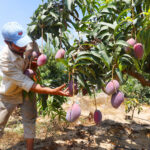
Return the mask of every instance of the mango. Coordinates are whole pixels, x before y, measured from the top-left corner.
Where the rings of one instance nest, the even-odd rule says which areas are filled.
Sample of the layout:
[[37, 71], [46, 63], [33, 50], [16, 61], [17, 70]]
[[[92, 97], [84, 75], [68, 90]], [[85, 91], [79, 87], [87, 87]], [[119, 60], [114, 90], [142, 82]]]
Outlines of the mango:
[[142, 59], [144, 52], [143, 45], [140, 43], [138, 43], [134, 45], [134, 53], [136, 58], [138, 59]]
[[35, 72], [31, 69], [26, 69], [24, 72], [24, 74], [31, 78], [35, 75]]
[[37, 61], [37, 65], [40, 66], [44, 65], [47, 61], [47, 56], [45, 54], [42, 54], [38, 57]]
[[112, 81], [108, 82], [107, 86], [106, 84], [105, 92], [109, 95], [113, 94], [118, 90], [120, 86], [118, 81], [116, 80], [110, 80]]
[[39, 54], [37, 51], [33, 51], [32, 54], [33, 59], [34, 58], [38, 58]]
[[66, 119], [67, 121], [72, 122], [76, 121], [79, 117], [81, 113], [81, 109], [79, 105], [80, 104], [74, 103], [71, 108], [69, 108], [68, 112], [67, 110]]
[[97, 124], [101, 122], [102, 120], [102, 114], [99, 110], [95, 110], [94, 115], [94, 122]]
[[[132, 38], [131, 38], [127, 40], [127, 43], [132, 46], [134, 46], [136, 44], [136, 40]], [[131, 48], [130, 47], [126, 47], [125, 50], [127, 53], [130, 52]]]
[[58, 50], [55, 56], [55, 59], [59, 59], [64, 58], [65, 54], [65, 50], [61, 48], [61, 49]]
[[[73, 80], [70, 80], [68, 87], [68, 88], [70, 95], [73, 95]], [[78, 92], [77, 82], [75, 80], [74, 82], [74, 94], [77, 94]]]
[[111, 103], [114, 108], [118, 108], [124, 100], [124, 94], [120, 91], [118, 90], [117, 92], [112, 95], [111, 99]]

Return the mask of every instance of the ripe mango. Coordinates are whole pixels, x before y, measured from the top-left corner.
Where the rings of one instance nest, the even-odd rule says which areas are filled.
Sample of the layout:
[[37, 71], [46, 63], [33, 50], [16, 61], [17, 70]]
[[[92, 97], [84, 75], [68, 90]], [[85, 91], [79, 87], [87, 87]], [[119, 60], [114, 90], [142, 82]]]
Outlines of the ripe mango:
[[124, 94], [120, 91], [118, 90], [117, 92], [112, 95], [111, 99], [111, 103], [114, 108], [118, 108], [124, 100]]
[[34, 58], [38, 58], [39, 54], [37, 51], [33, 51], [32, 54], [33, 59]]
[[[68, 88], [70, 95], [73, 95], [73, 80], [70, 80], [68, 87]], [[77, 82], [75, 80], [74, 82], [74, 94], [77, 94], [78, 92]]]
[[102, 120], [102, 114], [99, 110], [95, 110], [94, 115], [94, 122], [97, 124], [101, 122]]
[[[132, 46], [134, 46], [136, 44], [136, 40], [132, 38], [131, 38], [127, 40], [127, 43]], [[126, 47], [125, 50], [127, 53], [130, 52], [131, 48], [130, 47]]]
[[47, 61], [47, 56], [45, 54], [42, 54], [38, 57], [37, 61], [37, 65], [40, 66], [44, 65]]
[[26, 69], [24, 72], [24, 74], [31, 78], [35, 75], [35, 72], [31, 69]]
[[118, 90], [120, 86], [118, 81], [116, 80], [110, 80], [112, 81], [108, 82], [107, 86], [106, 84], [105, 92], [109, 95], [113, 94]]
[[142, 59], [144, 52], [143, 45], [140, 43], [138, 43], [134, 45], [134, 53], [136, 58], [141, 59]]
[[65, 50], [61, 48], [61, 49], [58, 50], [55, 56], [55, 59], [59, 59], [64, 58], [65, 54]]
[[81, 109], [79, 105], [80, 104], [74, 103], [71, 108], [69, 108], [68, 112], [67, 110], [66, 119], [67, 121], [72, 122], [76, 121], [79, 117], [81, 113]]

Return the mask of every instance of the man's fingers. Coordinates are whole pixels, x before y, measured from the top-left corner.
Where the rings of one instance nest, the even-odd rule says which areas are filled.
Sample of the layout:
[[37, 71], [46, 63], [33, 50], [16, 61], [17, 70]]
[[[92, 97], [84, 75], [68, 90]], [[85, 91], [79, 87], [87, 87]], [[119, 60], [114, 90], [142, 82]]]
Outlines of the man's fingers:
[[59, 95], [60, 94], [62, 96], [64, 96], [71, 97], [72, 95], [71, 96], [69, 92], [66, 92], [60, 91]]
[[65, 88], [66, 84], [64, 84], [60, 86], [56, 89], [59, 90], [63, 90], [61, 89]]
[[68, 92], [69, 88], [67, 87], [64, 91], [64, 92]]

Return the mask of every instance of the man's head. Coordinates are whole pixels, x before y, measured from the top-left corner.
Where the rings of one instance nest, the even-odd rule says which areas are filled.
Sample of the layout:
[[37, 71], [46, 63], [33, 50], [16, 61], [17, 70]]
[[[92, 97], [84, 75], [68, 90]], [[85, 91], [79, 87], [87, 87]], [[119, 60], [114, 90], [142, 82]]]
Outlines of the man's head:
[[2, 34], [5, 41], [11, 49], [16, 50], [21, 53], [24, 52], [26, 46], [31, 42], [32, 42], [31, 38], [27, 35], [24, 32], [24, 30], [22, 26], [16, 22], [9, 22], [5, 24], [2, 29]]

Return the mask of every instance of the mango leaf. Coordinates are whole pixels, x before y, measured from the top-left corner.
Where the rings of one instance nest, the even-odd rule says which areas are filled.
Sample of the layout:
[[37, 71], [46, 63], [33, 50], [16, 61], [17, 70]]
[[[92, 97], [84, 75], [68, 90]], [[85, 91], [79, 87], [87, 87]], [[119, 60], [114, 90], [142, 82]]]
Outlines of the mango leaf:
[[107, 53], [105, 51], [101, 51], [98, 53], [94, 51], [91, 51], [91, 55], [92, 54], [97, 57], [109, 68], [110, 68], [111, 58], [113, 57], [108, 57]]
[[112, 29], [114, 30], [116, 28], [117, 24], [114, 22], [113, 24], [105, 22], [100, 22], [101, 25], [107, 26]]
[[69, 59], [58, 59], [55, 61], [57, 61], [63, 64], [64, 66], [69, 67], [68, 62]]
[[83, 66], [81, 67], [88, 66], [92, 63], [84, 62], [80, 62], [76, 64], [72, 67], [75, 68], [79, 67], [77, 66]]
[[119, 41], [115, 41], [117, 42], [113, 45], [119, 45], [128, 47], [128, 46], [127, 42], [122, 40], [117, 40]]
[[86, 21], [91, 18], [92, 15], [87, 15], [83, 17], [82, 20], [82, 21]]
[[49, 2], [47, 7], [48, 9], [52, 7], [52, 2]]
[[103, 34], [101, 34], [101, 39], [104, 39], [106, 37], [111, 37], [113, 35], [108, 32], [107, 32]]
[[68, 9], [71, 11], [71, 6], [74, 2], [74, 0], [65, 0], [65, 3]]
[[100, 29], [100, 31], [108, 30], [108, 26], [102, 26]]
[[34, 24], [34, 25], [28, 27], [28, 31], [31, 33], [36, 29], [37, 25]]
[[85, 81], [83, 77], [83, 75], [79, 75], [81, 74], [77, 75], [77, 79], [80, 85], [82, 85], [85, 89], [86, 87], [87, 92], [88, 90], [89, 95], [91, 95], [91, 93], [90, 89], [88, 85]]
[[128, 8], [128, 9], [123, 10], [119, 15], [117, 18], [117, 22], [119, 22], [123, 16], [127, 15], [125, 14], [127, 13], [132, 10], [130, 9], [132, 8]]
[[79, 73], [80, 73], [85, 76], [89, 78], [91, 77], [91, 74], [88, 74], [90, 73], [85, 70], [84, 71], [82, 66], [82, 68], [79, 68], [77, 69]]
[[133, 64], [132, 57], [130, 55], [126, 54], [123, 55], [118, 58], [118, 63], [122, 63], [126, 64], [130, 65], [128, 64], [132, 65]]
[[57, 20], [59, 16], [55, 13], [53, 12], [49, 12], [51, 16], [52, 16]]
[[121, 82], [123, 83], [123, 77], [121, 71], [120, 72], [119, 68], [115, 68], [115, 71]]
[[88, 72], [92, 75], [95, 80], [96, 80], [96, 72], [95, 74], [96, 69], [95, 72], [92, 68], [88, 67], [87, 68]]
[[139, 71], [140, 73], [141, 69], [140, 71], [140, 66], [138, 60], [134, 58], [132, 58], [133, 62], [134, 65], [138, 72]]
[[119, 63], [119, 70], [122, 71], [126, 69], [127, 67], [128, 66], [124, 63], [123, 62]]
[[143, 28], [142, 30], [138, 32], [137, 37], [138, 41], [142, 43], [144, 46], [144, 54], [146, 58], [150, 53], [150, 30], [147, 26], [147, 28]]
[[75, 59], [75, 63], [76, 63], [81, 60], [87, 60], [91, 61], [96, 62], [95, 57], [94, 59], [93, 55], [82, 55], [80, 56]]
[[123, 23], [126, 23], [126, 28], [130, 25], [132, 24], [130, 23], [129, 23], [125, 20], [124, 20], [118, 24], [117, 25], [115, 28], [114, 33], [115, 38], [116, 37], [118, 33], [118, 29], [123, 26]]

